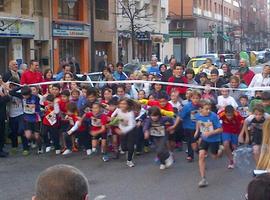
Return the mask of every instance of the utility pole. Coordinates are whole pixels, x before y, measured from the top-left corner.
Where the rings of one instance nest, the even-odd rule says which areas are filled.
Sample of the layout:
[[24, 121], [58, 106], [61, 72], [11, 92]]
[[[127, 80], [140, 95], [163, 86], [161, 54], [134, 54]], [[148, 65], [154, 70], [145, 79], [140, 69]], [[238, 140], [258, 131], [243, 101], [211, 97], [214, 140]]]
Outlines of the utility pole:
[[183, 12], [184, 8], [183, 10], [183, 0], [181, 0], [181, 39], [180, 37], [181, 41], [180, 43], [181, 45], [181, 62], [183, 65], [184, 61], [184, 42], [183, 35], [184, 25], [183, 16], [184, 18]]
[[221, 38], [221, 49], [220, 49], [222, 54], [223, 52], [224, 54], [224, 0], [222, 0], [222, 14], [221, 12], [222, 16], [222, 22], [220, 23], [222, 23], [221, 27], [222, 25], [221, 30], [222, 33]]
[[244, 50], [243, 49], [243, 31], [244, 33], [243, 27], [244, 29], [243, 22], [243, 7], [242, 0], [240, 0], [240, 11], [241, 25], [241, 31], [240, 46], [241, 48], [240, 51]]
[[90, 41], [91, 47], [91, 66], [90, 70], [92, 71], [94, 69], [95, 71], [95, 46], [94, 31], [94, 21], [95, 17], [94, 14], [95, 12], [94, 8], [95, 8], [94, 6], [95, 0], [90, 0], [90, 14], [91, 30], [91, 43]]

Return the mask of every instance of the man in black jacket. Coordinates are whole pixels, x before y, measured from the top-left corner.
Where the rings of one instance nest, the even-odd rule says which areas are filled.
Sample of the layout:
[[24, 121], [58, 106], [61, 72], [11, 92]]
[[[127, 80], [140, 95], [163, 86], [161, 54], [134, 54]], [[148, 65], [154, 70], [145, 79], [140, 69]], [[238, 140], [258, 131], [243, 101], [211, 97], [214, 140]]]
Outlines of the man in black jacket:
[[173, 76], [173, 71], [176, 65], [176, 60], [175, 58], [171, 58], [169, 62], [169, 64], [170, 68], [165, 71], [162, 78], [162, 81], [167, 82], [168, 82], [168, 79]]
[[4, 74], [3, 79], [4, 82], [6, 82], [10, 80], [12, 76], [13, 77], [17, 79], [15, 80], [19, 80], [16, 82], [20, 82], [21, 75], [20, 74], [18, 71], [18, 65], [16, 60], [11, 60], [9, 63], [9, 67], [8, 71]]
[[9, 97], [7, 94], [7, 92], [4, 87], [2, 78], [0, 75], [0, 157], [4, 157], [8, 156], [8, 152], [7, 154], [3, 149], [5, 142], [5, 129], [6, 111], [6, 105], [8, 102], [10, 98]]

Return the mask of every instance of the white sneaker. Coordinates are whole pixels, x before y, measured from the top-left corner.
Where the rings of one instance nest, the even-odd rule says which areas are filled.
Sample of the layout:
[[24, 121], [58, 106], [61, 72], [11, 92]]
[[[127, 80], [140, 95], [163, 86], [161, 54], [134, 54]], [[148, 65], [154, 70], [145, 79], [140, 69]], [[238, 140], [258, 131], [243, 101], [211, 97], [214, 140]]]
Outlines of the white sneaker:
[[57, 150], [55, 151], [56, 155], [57, 155], [61, 154], [61, 150]]
[[46, 148], [45, 152], [48, 153], [51, 151], [51, 147], [50, 146], [46, 147]]
[[165, 167], [168, 168], [172, 165], [174, 161], [173, 162], [173, 157], [170, 155], [165, 161]]
[[67, 155], [72, 153], [72, 151], [68, 149], [67, 149], [61, 154], [63, 155]]
[[126, 163], [129, 168], [130, 166], [130, 168], [135, 166], [135, 164], [131, 161], [127, 161], [127, 163]]
[[31, 143], [31, 148], [33, 149], [37, 147], [38, 146], [34, 143]]
[[89, 157], [92, 153], [92, 150], [91, 149], [88, 149], [87, 148], [86, 153]]
[[166, 169], [166, 166], [163, 164], [160, 165], [160, 170], [162, 170]]
[[43, 154], [44, 153], [43, 149], [41, 149], [37, 151], [37, 154]]

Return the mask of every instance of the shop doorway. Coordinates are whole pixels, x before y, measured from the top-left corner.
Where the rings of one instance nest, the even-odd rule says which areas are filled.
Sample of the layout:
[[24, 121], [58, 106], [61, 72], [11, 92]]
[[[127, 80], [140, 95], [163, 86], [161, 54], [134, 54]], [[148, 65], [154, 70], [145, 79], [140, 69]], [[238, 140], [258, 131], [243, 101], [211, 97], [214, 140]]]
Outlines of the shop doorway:
[[0, 53], [1, 57], [0, 62], [0, 74], [4, 74], [6, 72], [8, 65], [8, 48], [5, 46], [0, 46]]

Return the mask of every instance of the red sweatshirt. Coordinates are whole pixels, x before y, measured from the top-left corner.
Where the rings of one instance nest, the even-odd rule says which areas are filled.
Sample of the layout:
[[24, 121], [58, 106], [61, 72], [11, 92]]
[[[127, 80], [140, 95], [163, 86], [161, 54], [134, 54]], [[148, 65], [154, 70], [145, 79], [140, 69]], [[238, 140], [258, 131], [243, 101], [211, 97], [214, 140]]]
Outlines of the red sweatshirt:
[[[166, 91], [169, 96], [170, 94], [173, 90], [175, 90], [179, 92], [179, 94], [185, 94], [187, 90], [187, 88], [185, 87], [178, 86], [168, 85]], [[187, 77], [182, 76], [178, 78], [174, 76], [173, 76], [169, 78], [168, 82], [175, 83], [182, 83], [187, 84], [188, 82], [189, 81], [185, 78]]]

